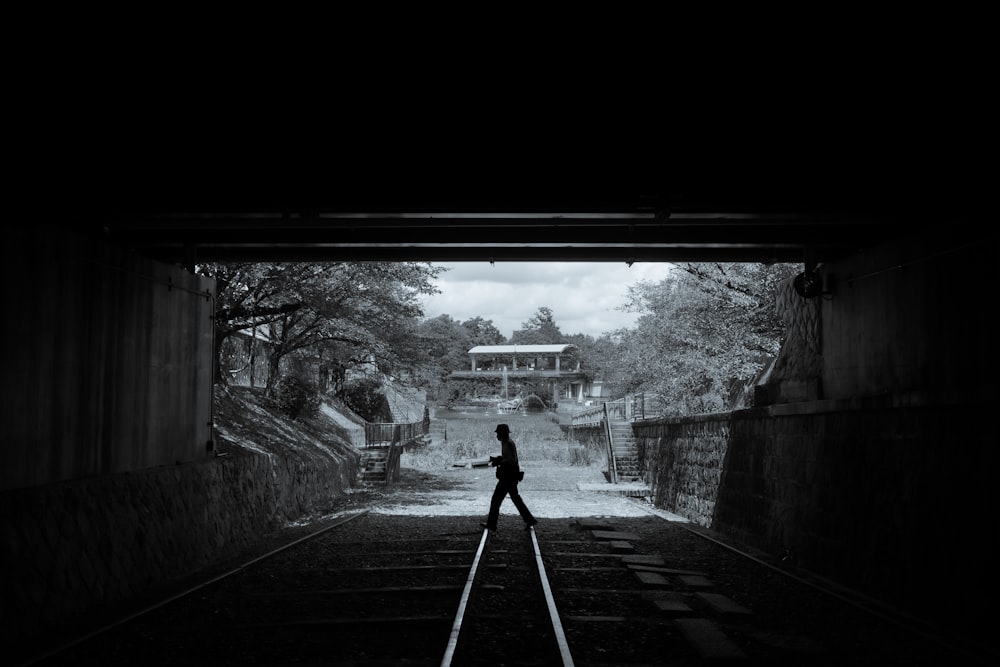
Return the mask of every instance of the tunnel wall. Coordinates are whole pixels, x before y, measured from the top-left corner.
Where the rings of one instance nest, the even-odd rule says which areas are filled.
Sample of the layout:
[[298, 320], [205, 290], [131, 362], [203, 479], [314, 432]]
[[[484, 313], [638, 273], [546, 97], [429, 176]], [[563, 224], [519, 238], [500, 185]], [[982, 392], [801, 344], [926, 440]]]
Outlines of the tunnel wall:
[[357, 453], [334, 442], [294, 452], [255, 452], [230, 443], [220, 457], [213, 421], [213, 281], [73, 234], [38, 225], [10, 229], [1, 285], [5, 313], [0, 358], [4, 392], [0, 410], [0, 625], [5, 647], [13, 650], [33, 639], [36, 650], [66, 624], [88, 617], [248, 548], [284, 523], [322, 509], [351, 485], [357, 474]]
[[883, 398], [864, 403], [827, 401], [758, 408], [725, 414], [647, 422], [633, 425], [653, 490], [653, 504], [754, 547], [793, 568], [800, 568], [924, 618], [948, 608], [950, 614], [966, 608], [959, 603], [970, 591], [954, 585], [946, 573], [960, 572], [974, 582], [977, 591], [998, 590], [993, 550], [986, 538], [999, 503], [991, 487], [999, 459], [983, 421], [987, 406], [908, 404]]
[[214, 455], [211, 421], [213, 345], [214, 281], [61, 231], [16, 226], [4, 233], [7, 252], [0, 268], [0, 292], [5, 312], [0, 351], [4, 399], [0, 404], [0, 491], [201, 459]]
[[84, 615], [96, 616], [122, 602], [137, 599], [164, 584], [245, 551], [288, 522], [327, 508], [331, 500], [350, 487], [358, 472], [358, 455], [349, 447], [332, 445], [299, 454], [253, 453], [229, 446], [231, 454], [218, 458], [0, 492], [0, 569], [4, 574], [0, 599], [0, 625], [5, 647], [45, 646], [54, 631]]
[[998, 592], [990, 530], [1000, 506], [992, 485], [997, 467], [997, 437], [990, 419], [997, 404], [995, 347], [981, 288], [990, 283], [992, 243], [949, 243], [945, 231], [937, 229], [821, 267], [829, 293], [809, 301], [788, 290], [779, 299], [789, 327], [788, 340], [757, 392], [755, 408], [728, 413], [636, 423], [633, 427], [657, 506], [760, 549], [789, 566], [805, 570], [922, 617], [947, 613], [953, 623], [970, 606], [959, 604], [970, 588], [955, 585], [947, 573], [963, 573], [977, 594]]

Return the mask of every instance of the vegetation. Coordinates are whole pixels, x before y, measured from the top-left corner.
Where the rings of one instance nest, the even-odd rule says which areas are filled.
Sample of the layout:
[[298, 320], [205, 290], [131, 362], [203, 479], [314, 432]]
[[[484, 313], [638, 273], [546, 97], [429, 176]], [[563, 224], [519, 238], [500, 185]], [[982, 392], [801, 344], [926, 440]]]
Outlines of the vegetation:
[[[748, 405], [748, 388], [775, 357], [785, 334], [774, 307], [777, 283], [795, 274], [796, 264], [688, 264], [678, 267], [663, 282], [632, 285], [624, 309], [641, 314], [635, 328], [608, 332], [600, 337], [562, 333], [551, 308], [543, 306], [507, 341], [493, 323], [478, 316], [459, 323], [448, 315], [423, 320], [418, 295], [436, 293], [434, 279], [444, 270], [426, 263], [310, 263], [204, 264], [197, 272], [217, 279], [216, 328], [217, 380], [224, 385], [222, 347], [239, 332], [250, 332], [246, 353], [251, 388], [254, 384], [256, 363], [267, 393], [291, 417], [313, 413], [321, 396], [337, 398], [371, 421], [390, 421], [388, 406], [378, 387], [384, 376], [396, 383], [425, 389], [429, 400], [442, 404], [497, 394], [495, 380], [452, 380], [451, 372], [468, 368], [468, 350], [475, 345], [571, 343], [578, 349], [566, 363], [579, 366], [591, 380], [604, 380], [605, 395], [615, 397], [642, 391], [659, 394], [671, 415], [724, 411]], [[520, 379], [511, 394], [550, 400], [550, 388], [544, 381], [538, 387]], [[258, 361], [256, 349], [266, 347], [266, 353]]]
[[345, 387], [342, 398], [346, 406], [368, 422], [382, 423], [393, 422], [387, 400], [382, 390], [382, 384], [374, 378], [362, 378]]
[[616, 332], [618, 342], [609, 351], [613, 373], [609, 373], [607, 386], [615, 396], [642, 391], [658, 394], [667, 406], [668, 414], [677, 415], [725, 411], [749, 406], [749, 387], [776, 356], [784, 339], [784, 327], [775, 309], [778, 284], [798, 271], [796, 264], [686, 264], [659, 284], [640, 283], [631, 288], [625, 308], [642, 314], [635, 329]]
[[226, 340], [244, 330], [267, 341], [267, 391], [271, 396], [289, 366], [309, 366], [317, 376], [316, 385], [337, 394], [343, 391], [351, 371], [365, 365], [374, 372], [401, 375], [412, 374], [424, 358], [422, 347], [414, 333], [422, 313], [417, 296], [437, 292], [432, 280], [443, 270], [426, 263], [219, 263], [198, 265], [197, 273], [215, 278], [217, 291], [215, 314], [216, 382], [224, 384], [227, 379], [222, 372], [221, 353]]
[[309, 418], [317, 416], [321, 402], [315, 385], [308, 381], [297, 376], [290, 376], [278, 381], [274, 395], [275, 403], [283, 414], [293, 420], [301, 416]]
[[[421, 333], [434, 343], [432, 355], [435, 364], [432, 376], [425, 376], [429, 396], [442, 404], [496, 393], [495, 385], [479, 380], [449, 380], [450, 371], [467, 368], [467, 350], [475, 344], [537, 344], [570, 343], [579, 348], [569, 363], [578, 362], [590, 380], [604, 380], [604, 396], [618, 397], [637, 392], [657, 393], [670, 416], [733, 410], [751, 405], [753, 383], [775, 358], [784, 338], [784, 327], [775, 309], [777, 284], [798, 272], [798, 265], [691, 263], [679, 266], [664, 281], [635, 283], [621, 309], [641, 314], [635, 328], [608, 332], [596, 339], [585, 334], [563, 334], [550, 307], [544, 306], [505, 342], [491, 323], [476, 319], [476, 328], [494, 332], [492, 336], [475, 339], [469, 335], [469, 322], [460, 324], [446, 315], [421, 323]], [[548, 388], [520, 380], [515, 390], [522, 395], [549, 396]]]
[[[489, 456], [497, 454], [500, 446], [494, 432], [497, 422], [497, 415], [485, 415], [480, 417], [449, 420], [446, 443], [432, 447], [419, 447], [403, 454], [401, 458], [401, 465], [416, 469], [429, 470], [453, 467], [456, 462], [475, 461], [487, 461]], [[547, 415], [504, 415], [502, 420], [510, 425], [512, 437], [517, 444], [520, 461], [532, 461], [543, 460], [561, 462], [571, 465], [589, 465], [596, 461], [605, 462], [603, 450], [581, 452], [578, 443], [567, 436], [554, 419]]]
[[565, 337], [555, 322], [552, 309], [546, 306], [538, 307], [537, 313], [526, 322], [522, 324], [522, 329], [514, 331], [509, 342], [513, 344], [535, 345], [544, 344], [563, 343]]

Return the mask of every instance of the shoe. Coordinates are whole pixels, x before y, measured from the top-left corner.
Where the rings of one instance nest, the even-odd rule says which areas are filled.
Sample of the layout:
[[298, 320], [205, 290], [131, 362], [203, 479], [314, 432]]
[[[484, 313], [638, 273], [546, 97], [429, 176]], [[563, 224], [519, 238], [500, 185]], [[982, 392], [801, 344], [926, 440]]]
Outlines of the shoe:
[[528, 523], [525, 524], [525, 530], [529, 530], [533, 527], [538, 524], [537, 520], [533, 520], [532, 522]]
[[483, 528], [488, 530], [495, 531], [498, 529], [494, 526], [490, 526], [486, 523], [481, 522], [479, 525]]

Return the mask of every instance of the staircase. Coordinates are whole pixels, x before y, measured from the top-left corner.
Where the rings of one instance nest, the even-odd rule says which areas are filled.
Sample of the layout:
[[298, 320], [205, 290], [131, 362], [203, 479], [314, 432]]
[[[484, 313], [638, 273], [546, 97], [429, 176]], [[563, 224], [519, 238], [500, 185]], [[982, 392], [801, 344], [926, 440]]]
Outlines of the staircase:
[[421, 420], [426, 411], [426, 391], [407, 388], [397, 388], [390, 380], [384, 379], [382, 389], [388, 405], [393, 422], [408, 423]]
[[388, 449], [381, 448], [362, 450], [360, 461], [359, 477], [362, 483], [366, 485], [377, 482], [382, 483], [386, 482], [387, 469]]
[[630, 421], [610, 421], [617, 479], [618, 482], [642, 482], [642, 477], [637, 448]]

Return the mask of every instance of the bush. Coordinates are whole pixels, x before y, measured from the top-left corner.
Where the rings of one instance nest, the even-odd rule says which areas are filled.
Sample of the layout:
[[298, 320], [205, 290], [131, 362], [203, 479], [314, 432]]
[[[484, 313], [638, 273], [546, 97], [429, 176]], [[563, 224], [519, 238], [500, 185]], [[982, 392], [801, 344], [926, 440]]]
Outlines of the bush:
[[301, 416], [308, 418], [317, 417], [321, 401], [316, 385], [297, 376], [290, 376], [279, 381], [275, 390], [274, 400], [279, 410], [291, 419], [294, 420]]
[[590, 452], [578, 452], [577, 444], [569, 440], [557, 423], [542, 415], [486, 415], [474, 418], [449, 420], [447, 427], [447, 441], [406, 454], [404, 466], [420, 469], [450, 468], [456, 461], [473, 460], [486, 461], [489, 456], [498, 454], [501, 446], [495, 435], [496, 424], [502, 422], [509, 424], [513, 438], [517, 444], [519, 461], [550, 461], [575, 465], [592, 465], [599, 459]]
[[342, 400], [351, 410], [368, 422], [393, 422], [388, 402], [382, 391], [381, 383], [374, 379], [366, 378], [352, 383], [344, 388]]

